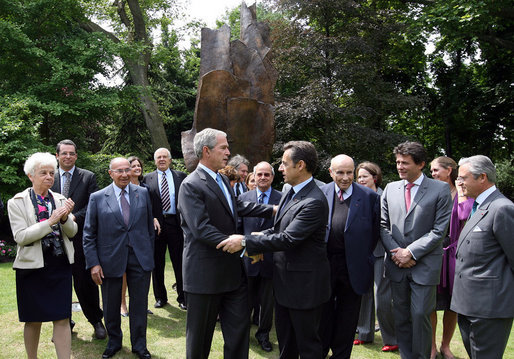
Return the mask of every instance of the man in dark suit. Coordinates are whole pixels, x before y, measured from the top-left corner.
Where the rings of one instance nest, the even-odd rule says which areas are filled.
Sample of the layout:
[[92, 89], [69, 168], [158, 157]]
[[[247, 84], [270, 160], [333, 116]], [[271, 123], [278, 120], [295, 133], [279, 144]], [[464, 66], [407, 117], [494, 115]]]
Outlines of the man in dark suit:
[[459, 237], [456, 256], [455, 278], [451, 305], [451, 309], [458, 313], [458, 321], [461, 334], [468, 355], [473, 359], [502, 359], [511, 331], [514, 314], [514, 204], [498, 191], [495, 185], [496, 177], [496, 170], [489, 157], [478, 155], [462, 159], [459, 163], [459, 175], [457, 183], [462, 189], [464, 195], [475, 199], [471, 214]]
[[86, 268], [90, 270], [92, 279], [97, 285], [101, 285], [105, 322], [109, 338], [107, 346], [101, 358], [111, 358], [122, 348], [122, 336], [120, 311], [123, 275], [125, 272], [130, 299], [130, 335], [132, 350], [139, 358], [151, 358], [146, 341], [148, 297], [151, 273], [154, 266], [154, 228], [150, 198], [146, 188], [130, 184], [130, 164], [125, 158], [115, 158], [110, 163], [109, 172], [114, 183], [91, 195], [84, 228], [84, 252], [86, 260]]
[[[56, 155], [59, 165], [59, 171], [55, 173], [55, 179], [51, 190], [55, 192], [60, 193], [74, 201], [75, 205], [73, 212], [78, 228], [78, 232], [72, 240], [75, 252], [72, 267], [73, 282], [76, 294], [84, 315], [94, 328], [94, 336], [98, 339], [106, 339], [106, 331], [102, 321], [103, 313], [100, 307], [98, 286], [92, 281], [90, 273], [86, 268], [82, 239], [85, 216], [90, 195], [98, 190], [95, 175], [90, 171], [76, 167], [75, 163], [77, 159], [77, 148], [74, 142], [70, 140], [63, 140], [58, 143], [56, 147]], [[74, 326], [73, 320], [70, 326]]]
[[183, 240], [183, 233], [180, 227], [180, 222], [177, 210], [179, 188], [186, 174], [182, 172], [170, 169], [172, 161], [171, 154], [167, 148], [160, 148], [154, 152], [154, 158], [157, 170], [148, 174], [144, 178], [143, 183], [148, 186], [152, 203], [153, 215], [159, 221], [161, 228], [161, 233], [157, 235], [155, 242], [155, 253], [154, 255], [155, 267], [152, 273], [152, 280], [154, 296], [156, 301], [154, 308], [160, 308], [165, 306], [168, 300], [164, 277], [166, 257], [166, 249], [168, 249], [175, 275], [177, 293], [178, 295], [177, 300], [181, 309], [186, 309], [183, 287], [182, 270]]
[[[248, 279], [248, 293], [250, 305], [250, 309], [257, 307], [258, 314], [258, 329], [255, 335], [262, 349], [268, 352], [272, 351], [272, 345], [269, 339], [269, 333], [272, 327], [273, 311], [273, 290], [272, 285], [273, 263], [273, 257], [272, 253], [265, 253], [262, 260], [252, 264], [252, 259], [246, 256], [244, 258]], [[253, 171], [256, 181], [257, 186], [255, 190], [249, 191], [244, 193], [239, 196], [240, 200], [260, 203], [277, 205], [282, 197], [282, 193], [270, 187], [274, 178], [274, 168], [267, 162], [260, 162], [255, 166]], [[242, 228], [240, 233], [249, 234], [253, 232], [260, 232], [273, 226], [273, 220], [253, 217], [244, 217], [242, 220]]]
[[230, 159], [227, 165], [231, 166], [235, 168], [239, 175], [239, 180], [234, 186], [234, 190], [236, 197], [248, 191], [245, 181], [248, 174], [249, 170], [250, 163], [244, 156], [237, 154]]
[[380, 197], [375, 191], [353, 182], [355, 168], [353, 159], [346, 155], [338, 155], [332, 159], [329, 171], [333, 181], [321, 188], [327, 199], [329, 208], [328, 221], [328, 227], [325, 239], [327, 243], [327, 251], [331, 269], [330, 275], [332, 288], [332, 296], [329, 302], [325, 304], [322, 325], [320, 329], [324, 346], [324, 357], [332, 349], [332, 358], [350, 358], [359, 316], [362, 295], [366, 293], [373, 284], [373, 265], [374, 260], [373, 251], [379, 239], [380, 223]]
[[186, 358], [192, 359], [208, 357], [218, 314], [225, 343], [224, 359], [241, 359], [248, 358], [249, 339], [249, 318], [247, 284], [243, 261], [239, 256], [234, 256], [216, 250], [216, 245], [237, 231], [238, 216], [252, 215], [271, 218], [273, 211], [273, 206], [241, 201], [235, 197], [227, 178], [217, 172], [226, 165], [230, 152], [225, 132], [207, 128], [194, 135], [194, 150], [199, 159], [198, 167], [182, 183], [179, 193], [178, 209], [181, 216], [181, 223], [184, 235], [183, 273], [185, 295], [188, 308], [186, 328]]
[[233, 235], [216, 246], [230, 253], [236, 253], [244, 247], [250, 256], [264, 252], [274, 252], [273, 285], [276, 301], [275, 318], [281, 358], [322, 358], [322, 344], [318, 332], [323, 305], [330, 297], [330, 270], [326, 252], [325, 238], [328, 214], [328, 205], [325, 196], [315, 183], [312, 174], [317, 166], [317, 155], [315, 147], [307, 141], [290, 141], [284, 147], [284, 152], [279, 170], [283, 173], [284, 181], [293, 187], [281, 200], [278, 212], [275, 218], [274, 227], [263, 232], [250, 235]]
[[452, 209], [452, 201], [449, 187], [447, 183], [425, 177], [422, 172], [426, 159], [426, 151], [419, 142], [405, 142], [398, 145], [393, 152], [396, 156], [396, 166], [401, 180], [387, 184], [381, 198], [381, 239], [387, 253], [385, 261], [385, 274], [391, 281], [396, 334], [402, 358], [429, 358], [431, 353], [432, 331], [430, 315], [435, 309], [436, 299], [436, 287], [439, 282], [442, 262], [442, 240], [446, 233]]

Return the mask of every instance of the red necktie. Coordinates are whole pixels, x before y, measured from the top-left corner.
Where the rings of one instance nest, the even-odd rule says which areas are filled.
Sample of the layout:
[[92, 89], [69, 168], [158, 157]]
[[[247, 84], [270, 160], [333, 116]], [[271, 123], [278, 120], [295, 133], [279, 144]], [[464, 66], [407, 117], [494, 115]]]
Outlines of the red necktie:
[[406, 187], [405, 196], [405, 200], [406, 212], [408, 212], [410, 208], [411, 202], [411, 188], [415, 186], [415, 184], [411, 183], [407, 183]]

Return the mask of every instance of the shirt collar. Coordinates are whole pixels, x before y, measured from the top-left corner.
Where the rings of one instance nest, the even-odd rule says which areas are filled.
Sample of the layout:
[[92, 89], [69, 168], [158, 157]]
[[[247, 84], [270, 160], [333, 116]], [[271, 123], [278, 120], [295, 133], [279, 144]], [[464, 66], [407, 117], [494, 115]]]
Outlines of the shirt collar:
[[[353, 183], [344, 191], [343, 192], [343, 198], [345, 199], [351, 196], [353, 192]], [[338, 197], [341, 190], [335, 182], [334, 183], [336, 194]]]
[[294, 192], [294, 196], [295, 195], [304, 188], [307, 184], [313, 180], [313, 179], [312, 175], [311, 177], [304, 181], [299, 184], [298, 184], [293, 187]]
[[[118, 187], [114, 182], [112, 183], [115, 194], [118, 199], [121, 195], [122, 188]], [[126, 193], [129, 194], [130, 192], [130, 184], [128, 184], [125, 188]]]
[[71, 170], [67, 171], [65, 171], [61, 168], [59, 168], [59, 171], [61, 178], [65, 172], [69, 172], [72, 177], [76, 167], [74, 165], [73, 168]]
[[[413, 182], [412, 183], [417, 186], [420, 186], [424, 178], [424, 174], [422, 172], [421, 175]], [[404, 188], [409, 182], [407, 180], [402, 181], [404, 182]]]
[[488, 197], [496, 190], [496, 186], [494, 185], [491, 187], [479, 194], [475, 200], [478, 204], [482, 204], [487, 198]]
[[213, 171], [204, 165], [200, 163], [199, 162], [198, 166], [208, 173], [214, 180], [216, 180], [217, 174], [217, 173]]
[[168, 169], [166, 169], [166, 171], [157, 170], [160, 175], [162, 175], [163, 171], [166, 176], [170, 176], [171, 175], [171, 171], [168, 167]]
[[271, 193], [272, 187], [271, 189], [271, 185], [267, 190], [263, 192], [261, 191], [257, 188], [256, 187], [257, 197], [258, 197], [263, 193], [269, 198]]

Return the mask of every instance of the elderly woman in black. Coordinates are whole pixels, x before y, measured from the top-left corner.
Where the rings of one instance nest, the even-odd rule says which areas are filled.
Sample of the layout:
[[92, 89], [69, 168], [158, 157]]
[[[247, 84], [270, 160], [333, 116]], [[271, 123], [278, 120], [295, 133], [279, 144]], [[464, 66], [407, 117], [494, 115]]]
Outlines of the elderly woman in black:
[[53, 321], [53, 338], [58, 358], [71, 358], [71, 334], [69, 319], [71, 314], [72, 286], [71, 264], [74, 257], [73, 245], [68, 238], [76, 235], [77, 227], [71, 214], [74, 204], [72, 200], [51, 191], [57, 166], [56, 158], [49, 153], [35, 153], [28, 158], [24, 166], [24, 171], [32, 183], [32, 186], [17, 194], [8, 201], [8, 213], [14, 238], [17, 243], [17, 254], [13, 267], [16, 271], [16, 286], [19, 321], [25, 322], [24, 331], [25, 348], [29, 359], [36, 359], [42, 322]]

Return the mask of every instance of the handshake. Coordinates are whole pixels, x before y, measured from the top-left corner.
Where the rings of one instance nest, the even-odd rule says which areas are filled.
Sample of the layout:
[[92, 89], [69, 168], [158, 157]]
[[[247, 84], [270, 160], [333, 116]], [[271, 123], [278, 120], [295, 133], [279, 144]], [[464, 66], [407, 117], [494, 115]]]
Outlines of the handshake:
[[[220, 242], [216, 247], [216, 249], [221, 249], [225, 252], [232, 254], [238, 252], [243, 249], [242, 241], [244, 240], [244, 236], [237, 234], [233, 234], [226, 239]], [[252, 264], [256, 263], [263, 260], [263, 254], [259, 254], [250, 256], [245, 251], [245, 256], [252, 258]], [[251, 235], [261, 235], [261, 232], [252, 232]]]

